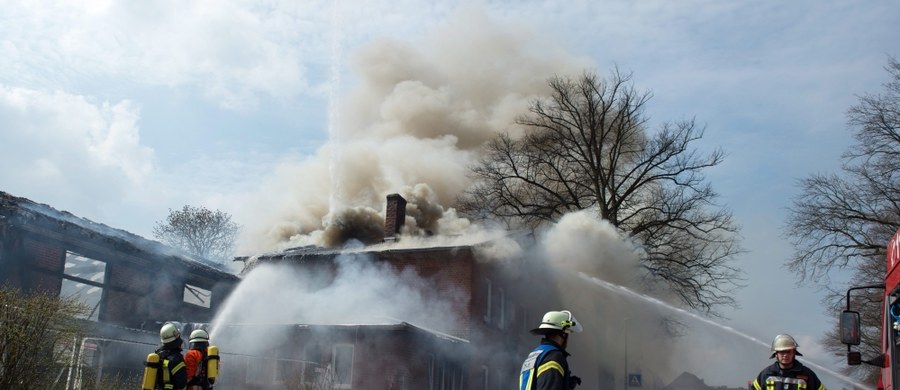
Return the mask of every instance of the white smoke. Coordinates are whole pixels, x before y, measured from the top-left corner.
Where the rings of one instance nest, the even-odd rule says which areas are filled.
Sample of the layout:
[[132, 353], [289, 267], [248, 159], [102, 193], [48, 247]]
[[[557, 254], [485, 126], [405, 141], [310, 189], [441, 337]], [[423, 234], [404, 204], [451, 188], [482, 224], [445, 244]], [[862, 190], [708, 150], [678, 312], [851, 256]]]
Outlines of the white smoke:
[[[547, 81], [551, 76], [576, 74], [591, 66], [518, 28], [498, 24], [476, 8], [465, 8], [417, 41], [379, 40], [353, 56], [358, 85], [340, 106], [340, 118], [330, 142], [305, 161], [286, 161], [258, 192], [248, 197], [242, 220], [248, 221], [240, 248], [246, 255], [301, 245], [341, 246], [349, 230], [363, 235], [383, 229], [385, 195], [398, 192], [409, 202], [401, 239], [392, 246], [474, 246], [480, 260], [500, 263], [533, 292], [555, 295], [566, 307], [547, 307], [532, 301], [529, 312], [572, 309], [587, 331], [573, 337], [573, 352], [582, 355], [583, 363], [597, 363], [611, 374], [621, 374], [619, 356], [630, 351], [649, 367], [670, 367], [671, 354], [667, 353], [660, 313], [593, 286], [577, 276], [579, 271], [637, 290], [642, 277], [636, 250], [610, 225], [589, 211], [569, 214], [545, 232], [539, 232], [537, 251], [522, 246], [504, 231], [481, 226], [459, 217], [450, 205], [470, 183], [467, 174], [479, 156], [480, 145], [503, 131], [516, 135], [515, 117], [526, 113], [530, 100], [548, 92]], [[229, 324], [244, 321], [300, 323], [372, 323], [380, 315], [412, 321], [457, 321], [432, 310], [451, 303], [414, 292], [420, 281], [368, 266], [350, 270], [345, 260], [334, 284], [311, 290], [303, 289], [310, 277], [276, 268], [259, 268], [250, 273], [216, 321]], [[581, 368], [575, 358], [573, 364], [586, 378], [595, 375], [597, 366]], [[502, 358], [514, 362], [521, 357], [507, 350]], [[366, 247], [375, 252], [385, 244]], [[623, 332], [632, 333], [622, 344]], [[658, 354], [640, 353], [656, 348]], [[547, 266], [559, 272], [544, 273]], [[410, 289], [400, 295], [395, 288]], [[400, 299], [407, 294], [415, 300]], [[390, 308], [383, 304], [390, 297]]]
[[[468, 301], [459, 291], [439, 291], [410, 269], [398, 271], [385, 263], [375, 263], [369, 256], [362, 254], [344, 254], [335, 259], [337, 267], [334, 273], [312, 271], [318, 267], [299, 269], [290, 265], [262, 264], [253, 269], [232, 293], [227, 304], [213, 321], [211, 337], [221, 346], [245, 353], [258, 353], [272, 347], [272, 340], [278, 340], [287, 336], [258, 331], [265, 326], [279, 324], [345, 325], [350, 324], [397, 324], [403, 321], [425, 328], [451, 330], [461, 328], [453, 314]], [[247, 331], [234, 332], [240, 338], [216, 341], [216, 329], [219, 325], [237, 327], [246, 326]]]
[[[355, 217], [362, 218], [362, 210], [382, 218], [386, 194], [400, 193], [408, 200], [411, 214], [428, 211], [429, 219], [407, 220], [405, 233], [412, 235], [426, 231], [435, 234], [471, 234], [471, 224], [458, 218], [450, 205], [469, 184], [468, 173], [482, 143], [503, 131], [512, 131], [515, 117], [526, 112], [530, 100], [548, 91], [547, 80], [554, 75], [579, 72], [588, 65], [517, 27], [499, 25], [476, 7], [462, 9], [432, 31], [415, 41], [377, 40], [352, 57], [358, 84], [340, 105], [338, 124], [330, 142], [304, 161], [285, 161], [258, 191], [238, 201], [243, 207], [235, 212], [236, 220], [247, 221], [237, 250], [242, 255], [303, 245], [334, 245], [324, 230], [338, 218], [348, 225], [357, 226], [365, 222], [351, 222], [343, 215], [348, 207], [356, 207]], [[378, 221], [376, 217], [364, 217], [370, 221]]]
[[607, 281], [624, 286], [635, 287], [639, 270], [639, 250], [623, 237], [621, 233], [608, 221], [600, 219], [595, 210], [584, 210], [567, 214], [556, 224], [544, 234], [542, 241], [544, 254], [550, 263], [558, 265], [560, 269], [565, 269], [597, 276]]
[[[631, 374], [645, 371], [671, 378], [680, 373], [681, 366], [675, 338], [671, 337], [672, 320], [683, 321], [668, 310], [598, 286], [582, 277], [587, 275], [639, 294], [646, 291], [644, 272], [640, 266], [640, 250], [617, 229], [607, 221], [600, 218], [595, 210], [588, 209], [567, 214], [539, 235], [538, 263], [547, 265], [553, 272], [539, 274], [544, 283], [552, 283], [562, 307], [545, 307], [544, 310], [571, 310], [584, 327], [584, 332], [571, 336], [569, 351], [575, 356], [571, 361], [573, 372], [594, 382], [594, 374], [598, 366], [608, 374], [620, 379], [626, 367]], [[645, 386], [652, 387], [654, 378], [647, 378]], [[666, 383], [656, 383], [661, 387]]]

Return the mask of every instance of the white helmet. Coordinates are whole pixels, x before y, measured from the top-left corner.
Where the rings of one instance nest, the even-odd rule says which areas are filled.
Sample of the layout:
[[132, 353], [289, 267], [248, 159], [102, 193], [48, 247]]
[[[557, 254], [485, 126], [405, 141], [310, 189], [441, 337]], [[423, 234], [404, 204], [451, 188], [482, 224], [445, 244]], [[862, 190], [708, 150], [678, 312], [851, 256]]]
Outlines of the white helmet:
[[191, 332], [189, 341], [190, 343], [205, 342], [209, 342], [209, 335], [207, 331], [203, 329], [197, 329]]
[[546, 313], [543, 317], [540, 325], [536, 328], [531, 330], [530, 333], [541, 335], [549, 333], [553, 331], [563, 331], [567, 333], [578, 333], [582, 331], [582, 327], [571, 312], [567, 310], [561, 311], [551, 311]]
[[803, 356], [800, 352], [796, 350], [799, 346], [793, 337], [788, 334], [778, 334], [774, 339], [771, 348], [773, 352], [770, 358], [774, 358], [777, 351], [783, 351], [792, 349], [795, 350], [795, 354], [798, 356]]
[[163, 344], [169, 343], [181, 337], [181, 333], [176, 325], [172, 323], [165, 323], [160, 330], [160, 339]]

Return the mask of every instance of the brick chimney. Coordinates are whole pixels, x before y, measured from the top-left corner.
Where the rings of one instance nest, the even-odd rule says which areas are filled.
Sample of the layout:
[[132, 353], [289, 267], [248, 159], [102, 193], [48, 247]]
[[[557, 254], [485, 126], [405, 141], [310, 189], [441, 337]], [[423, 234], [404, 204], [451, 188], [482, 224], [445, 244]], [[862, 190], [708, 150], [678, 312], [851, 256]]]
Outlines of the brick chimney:
[[386, 199], [387, 199], [384, 230], [384, 241], [396, 240], [399, 232], [404, 223], [406, 212], [405, 213], [407, 201], [400, 195], [395, 193], [387, 195]]

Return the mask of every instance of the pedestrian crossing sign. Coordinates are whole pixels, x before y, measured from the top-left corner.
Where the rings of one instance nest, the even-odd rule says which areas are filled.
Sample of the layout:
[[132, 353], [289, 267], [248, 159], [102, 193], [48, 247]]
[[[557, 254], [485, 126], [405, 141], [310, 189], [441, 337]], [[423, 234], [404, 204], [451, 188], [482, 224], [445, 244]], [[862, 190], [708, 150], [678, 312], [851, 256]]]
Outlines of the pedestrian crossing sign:
[[628, 374], [628, 386], [631, 387], [642, 387], [641, 378], [641, 374]]

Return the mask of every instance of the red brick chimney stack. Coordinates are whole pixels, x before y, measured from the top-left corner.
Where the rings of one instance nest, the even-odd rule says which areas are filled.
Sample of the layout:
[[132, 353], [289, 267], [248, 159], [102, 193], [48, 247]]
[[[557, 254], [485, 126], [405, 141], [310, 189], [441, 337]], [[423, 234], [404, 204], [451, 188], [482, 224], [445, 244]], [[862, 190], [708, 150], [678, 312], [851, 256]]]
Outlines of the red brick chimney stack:
[[384, 230], [384, 237], [385, 241], [392, 240], [396, 240], [402, 226], [403, 226], [405, 218], [406, 200], [400, 195], [395, 193], [387, 195], [386, 199], [387, 199]]

